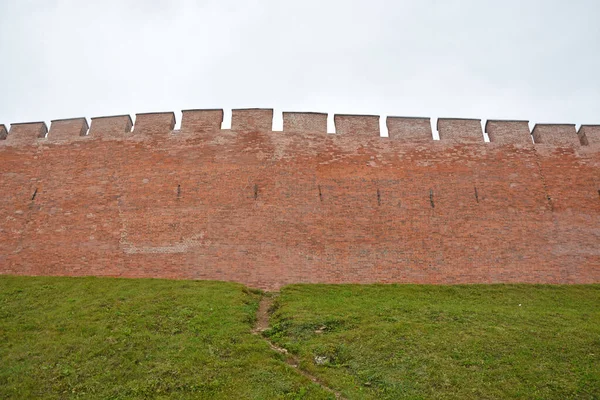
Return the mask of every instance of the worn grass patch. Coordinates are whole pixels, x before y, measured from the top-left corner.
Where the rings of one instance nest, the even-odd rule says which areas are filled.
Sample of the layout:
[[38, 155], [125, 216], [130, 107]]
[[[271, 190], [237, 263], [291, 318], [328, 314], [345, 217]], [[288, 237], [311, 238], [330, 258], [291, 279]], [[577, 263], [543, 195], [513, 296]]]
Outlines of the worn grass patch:
[[217, 282], [81, 278], [23, 277], [0, 276], [0, 399], [42, 398], [47, 399], [82, 398], [89, 399], [201, 398], [212, 399], [328, 398], [332, 396], [290, 368], [261, 338], [250, 333], [260, 295], [236, 284]]
[[303, 367], [351, 399], [389, 399], [412, 398], [477, 399], [520, 398], [555, 399], [600, 399], [600, 286], [475, 285], [470, 286], [367, 285], [292, 285], [283, 289], [275, 304], [271, 330], [265, 332], [273, 341], [298, 355]]

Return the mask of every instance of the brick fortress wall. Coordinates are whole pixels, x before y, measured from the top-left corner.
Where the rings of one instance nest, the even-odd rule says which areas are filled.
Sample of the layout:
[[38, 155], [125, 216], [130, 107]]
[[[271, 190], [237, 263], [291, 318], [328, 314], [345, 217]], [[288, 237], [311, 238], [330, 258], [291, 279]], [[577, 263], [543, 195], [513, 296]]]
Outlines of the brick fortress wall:
[[229, 280], [269, 289], [296, 282], [348, 283], [399, 282], [444, 284], [513, 282], [546, 283], [600, 283], [600, 126], [584, 125], [577, 132], [574, 125], [537, 124], [531, 133], [527, 121], [487, 121], [485, 127], [491, 142], [484, 142], [480, 120], [438, 119], [439, 142], [433, 140], [429, 118], [387, 117], [389, 138], [379, 136], [379, 116], [335, 115], [336, 134], [327, 134], [327, 114], [312, 113], [283, 113], [283, 132], [272, 132], [272, 109], [232, 110], [232, 130], [221, 130], [222, 110], [184, 110], [181, 129], [176, 131], [174, 113], [137, 114], [134, 126], [129, 115], [93, 118], [89, 129], [85, 118], [52, 121], [49, 132], [44, 123], [12, 124], [9, 132], [0, 124], [0, 273], [24, 275], [84, 275]]

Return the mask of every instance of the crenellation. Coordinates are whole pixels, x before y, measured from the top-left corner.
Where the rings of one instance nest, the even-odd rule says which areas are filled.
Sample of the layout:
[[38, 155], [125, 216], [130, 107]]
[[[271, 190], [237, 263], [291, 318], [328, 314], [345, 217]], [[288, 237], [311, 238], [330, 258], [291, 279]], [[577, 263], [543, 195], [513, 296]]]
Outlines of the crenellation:
[[[7, 131], [5, 124], [0, 126], [0, 139], [12, 144], [30, 143], [35, 139], [47, 137], [51, 141], [64, 141], [87, 134], [92, 137], [123, 137], [132, 132], [139, 134], [167, 134], [173, 131], [176, 121], [174, 112], [137, 113], [135, 127], [129, 115], [104, 116], [91, 118], [91, 126], [84, 117], [52, 120], [49, 134], [45, 122], [16, 123], [14, 130]], [[577, 132], [574, 124], [536, 124], [533, 131], [529, 131], [529, 120], [486, 120], [485, 131], [492, 143], [503, 144], [528, 145], [532, 143], [532, 137], [536, 144], [546, 144], [556, 146], [585, 146], [600, 143], [600, 125], [582, 125]], [[408, 143], [424, 143], [433, 141], [430, 117], [404, 117], [390, 116], [385, 119], [390, 139]], [[451, 118], [438, 118], [436, 127], [439, 133], [440, 141], [452, 143], [483, 143], [483, 137], [480, 119]], [[376, 137], [380, 135], [379, 123], [380, 117], [376, 115], [335, 114], [334, 119], [336, 133], [348, 136]], [[182, 122], [181, 131], [190, 133], [220, 131], [223, 120], [223, 109], [189, 109], [182, 111]], [[232, 131], [271, 131], [273, 118], [273, 109], [232, 109]], [[327, 133], [327, 113], [311, 112], [283, 112], [283, 131], [288, 132], [304, 132]]]
[[45, 122], [31, 122], [29, 123], [14, 123], [12, 124], [6, 140], [8, 144], [22, 144], [26, 145], [35, 143], [39, 139], [45, 138], [48, 132], [47, 126]]
[[327, 113], [305, 112], [283, 112], [283, 132], [300, 132], [327, 133]]
[[408, 143], [423, 143], [432, 142], [433, 139], [430, 118], [420, 117], [390, 117], [392, 116], [386, 118], [386, 123], [388, 130], [388, 136], [391, 140], [395, 140]]
[[452, 143], [465, 143], [469, 144], [474, 143], [480, 143], [484, 142], [483, 133], [481, 127], [481, 119], [445, 118], [439, 118], [437, 121], [437, 130], [439, 134], [440, 141]]
[[86, 118], [83, 117], [79, 118], [64, 119], [56, 120], [52, 120], [49, 133], [48, 134], [48, 140], [57, 141], [69, 140], [77, 137], [86, 136], [89, 127]]
[[171, 133], [173, 131], [176, 121], [174, 112], [153, 112], [149, 113], [140, 113], [136, 114], [136, 118], [133, 129], [133, 134], [156, 135], [163, 135]]
[[379, 124], [380, 116], [374, 115], [360, 115], [334, 114], [334, 121], [336, 134], [348, 136], [367, 137], [380, 137], [380, 129]]
[[581, 144], [581, 145], [588, 146], [600, 145], [600, 125], [582, 125], [577, 133]]
[[541, 144], [562, 147], [580, 147], [580, 139], [577, 133], [575, 124], [536, 124], [532, 132], [532, 135], [536, 144]]
[[184, 132], [198, 133], [203, 132], [211, 132], [220, 130], [223, 120], [223, 109], [194, 109], [192, 110], [182, 110], [182, 116], [181, 131]]
[[246, 131], [272, 131], [273, 117], [273, 109], [249, 108], [251, 109], [232, 109], [232, 117], [231, 130], [243, 132]]
[[529, 121], [523, 120], [487, 120], [485, 126], [485, 132], [487, 133], [491, 143], [522, 145], [532, 145], [531, 135], [529, 127]]
[[91, 118], [91, 126], [88, 135], [92, 137], [115, 138], [123, 138], [126, 134], [130, 133], [133, 125], [130, 115], [118, 115], [114, 116], [104, 116]]

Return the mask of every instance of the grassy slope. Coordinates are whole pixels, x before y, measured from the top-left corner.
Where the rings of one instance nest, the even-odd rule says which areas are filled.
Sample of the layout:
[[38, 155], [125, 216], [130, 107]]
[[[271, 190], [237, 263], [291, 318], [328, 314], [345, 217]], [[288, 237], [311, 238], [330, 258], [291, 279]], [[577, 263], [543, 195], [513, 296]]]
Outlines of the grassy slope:
[[35, 278], [0, 276], [0, 398], [102, 398], [121, 399], [144, 398], [257, 398], [330, 398], [330, 395], [286, 366], [264, 341], [249, 333], [260, 296], [249, 292], [240, 285], [214, 282], [77, 278]]
[[[600, 398], [600, 286], [529, 286], [525, 285], [463, 286], [445, 287], [441, 286], [383, 285], [365, 286], [294, 285], [283, 289], [271, 321], [272, 329], [267, 333], [274, 341], [298, 354], [304, 367], [350, 398], [436, 398], [471, 399], [524, 398], [554, 399], [574, 398], [583, 399]], [[315, 365], [315, 356], [327, 357], [326, 365]]]

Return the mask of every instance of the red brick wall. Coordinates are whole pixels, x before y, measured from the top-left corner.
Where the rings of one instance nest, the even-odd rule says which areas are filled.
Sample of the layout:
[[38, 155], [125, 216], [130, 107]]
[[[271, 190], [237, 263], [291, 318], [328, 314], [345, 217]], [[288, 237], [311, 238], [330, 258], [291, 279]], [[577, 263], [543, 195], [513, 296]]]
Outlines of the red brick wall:
[[[543, 125], [535, 131], [539, 144], [532, 144], [527, 126], [518, 121], [491, 121], [485, 128], [493, 142], [484, 144], [479, 120], [440, 120], [440, 141], [426, 140], [428, 119], [395, 118], [387, 122], [393, 137], [382, 138], [372, 134], [379, 118], [370, 116], [340, 116], [335, 119], [338, 135], [324, 133], [322, 114], [302, 113], [302, 122], [287, 126], [294, 132], [270, 132], [271, 110], [245, 110], [234, 112], [232, 125], [240, 131], [219, 130], [221, 111], [191, 111], [182, 122], [181, 130], [173, 131], [172, 113], [140, 114], [132, 132], [129, 117], [93, 118], [88, 136], [82, 136], [82, 122], [53, 124], [47, 138], [40, 138], [46, 127], [39, 124], [13, 125], [5, 140], [0, 140], [0, 273], [26, 275], [86, 275], [231, 280], [271, 290], [292, 282], [329, 282], [493, 283], [500, 282], [578, 283], [600, 282], [600, 132], [590, 125], [579, 134], [567, 125]], [[585, 136], [586, 146], [578, 141]]]

